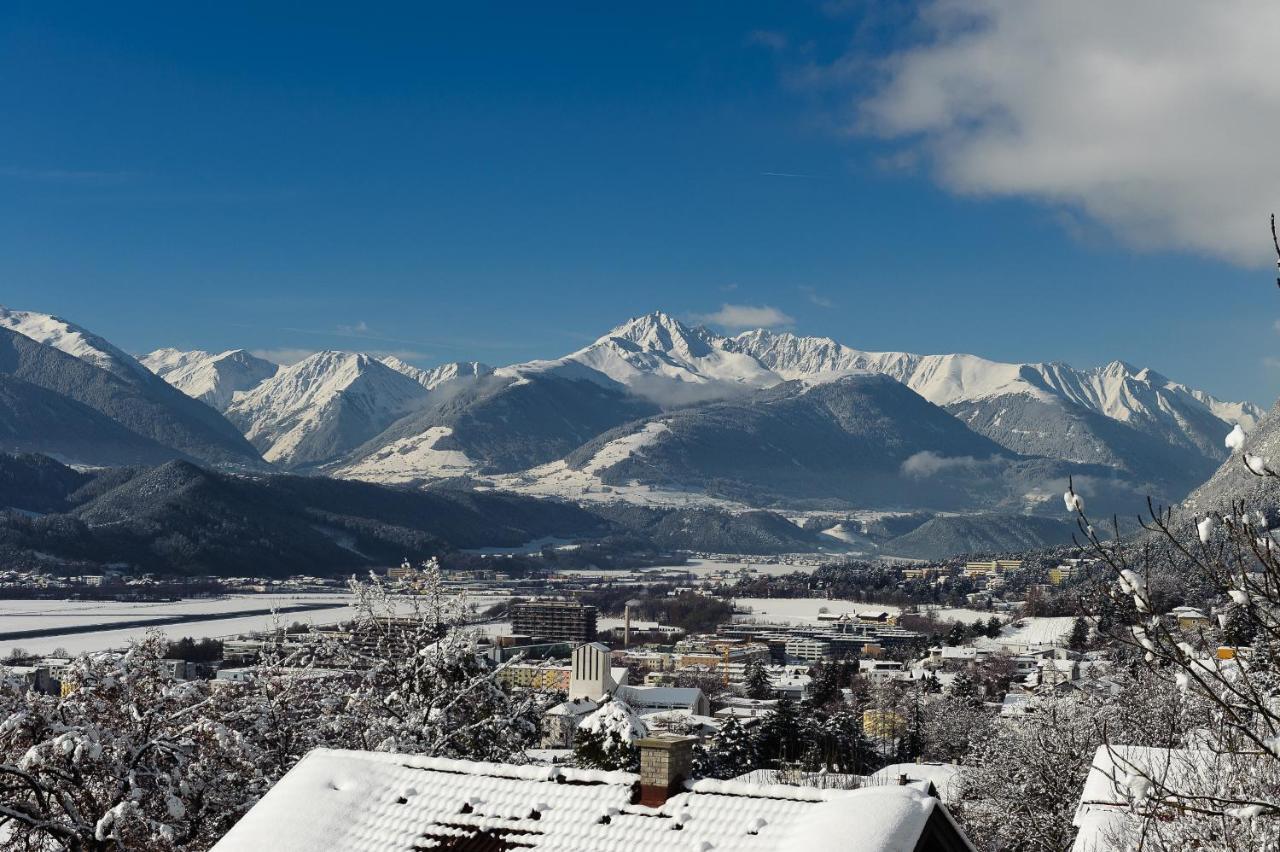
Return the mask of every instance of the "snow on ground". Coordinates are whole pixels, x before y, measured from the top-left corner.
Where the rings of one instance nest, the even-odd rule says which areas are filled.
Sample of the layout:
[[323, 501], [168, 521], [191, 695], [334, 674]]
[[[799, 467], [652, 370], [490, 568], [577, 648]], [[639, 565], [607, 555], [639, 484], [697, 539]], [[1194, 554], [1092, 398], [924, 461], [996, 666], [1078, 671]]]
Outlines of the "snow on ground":
[[513, 474], [492, 477], [487, 481], [494, 488], [537, 497], [554, 497], [584, 502], [624, 502], [641, 505], [674, 506], [711, 506], [729, 510], [747, 510], [745, 505], [695, 492], [678, 491], [634, 483], [619, 485], [605, 485], [599, 473], [639, 452], [670, 430], [666, 423], [654, 420], [638, 431], [606, 443], [581, 469], [570, 468], [563, 459]]
[[[105, 629], [87, 632], [62, 634], [32, 638], [0, 639], [0, 659], [17, 647], [31, 654], [48, 654], [59, 648], [75, 653], [125, 647], [130, 641], [142, 638], [148, 630], [147, 625], [110, 629], [111, 622], [166, 618], [183, 615], [218, 614], [315, 604], [328, 608], [280, 614], [278, 619], [286, 625], [298, 622], [321, 627], [353, 618], [352, 595], [336, 594], [274, 595], [239, 595], [216, 599], [150, 603], [132, 603], [69, 601], [0, 601], [0, 632], [78, 626], [101, 623]], [[159, 629], [170, 638], [224, 638], [271, 629], [275, 620], [270, 613], [208, 620], [195, 619], [180, 623], [163, 625]], [[507, 598], [477, 596], [466, 599], [480, 612]], [[510, 634], [508, 622], [480, 626], [481, 630], [492, 635]], [[98, 616], [89, 615], [85, 607], [97, 607], [102, 614]], [[46, 615], [32, 615], [23, 608]]]
[[921, 607], [920, 615], [931, 615], [939, 622], [960, 621], [966, 624], [970, 624], [977, 620], [988, 621], [992, 615], [997, 615], [1003, 621], [1007, 620], [1008, 616], [992, 612], [967, 608], [949, 607]]
[[738, 598], [733, 601], [738, 609], [751, 609], [750, 615], [735, 615], [735, 620], [798, 624], [819, 624], [820, 616], [835, 617], [846, 613], [852, 615], [861, 612], [885, 611], [895, 615], [901, 612], [901, 607], [886, 604], [864, 603], [838, 599], [833, 600], [818, 598]]
[[304, 605], [346, 605], [351, 598], [347, 593], [329, 594], [286, 594], [232, 595], [215, 598], [188, 599], [177, 601], [137, 602], [67, 600], [0, 600], [0, 633], [20, 630], [37, 629], [149, 618], [155, 619], [210, 614], [232, 613], [241, 611]]
[[468, 474], [474, 471], [476, 465], [463, 451], [442, 449], [437, 446], [440, 441], [451, 436], [454, 429], [446, 426], [435, 426], [420, 434], [398, 440], [389, 444], [370, 455], [336, 471], [336, 476], [384, 484], [408, 484], [423, 480], [447, 478]]
[[1050, 645], [1063, 641], [1069, 634], [1076, 618], [1069, 616], [1043, 617], [1025, 618], [1005, 627], [1001, 634], [1001, 640], [1010, 640], [1021, 643]]
[[730, 560], [726, 561], [711, 559], [695, 558], [689, 560], [687, 564], [675, 565], [659, 565], [633, 569], [624, 569], [612, 572], [601, 568], [577, 569], [567, 569], [559, 573], [567, 575], [594, 576], [605, 574], [620, 579], [643, 574], [661, 572], [684, 573], [701, 580], [710, 576], [728, 573], [735, 574], [744, 570], [754, 574], [768, 576], [778, 576], [796, 573], [812, 573], [815, 569], [815, 564], [799, 563], [774, 563]]
[[[847, 523], [839, 523], [827, 529], [822, 530], [820, 534], [850, 545], [856, 545], [862, 548], [870, 547], [874, 549], [875, 545], [860, 534], [853, 524]], [[802, 525], [797, 522], [797, 526]]]

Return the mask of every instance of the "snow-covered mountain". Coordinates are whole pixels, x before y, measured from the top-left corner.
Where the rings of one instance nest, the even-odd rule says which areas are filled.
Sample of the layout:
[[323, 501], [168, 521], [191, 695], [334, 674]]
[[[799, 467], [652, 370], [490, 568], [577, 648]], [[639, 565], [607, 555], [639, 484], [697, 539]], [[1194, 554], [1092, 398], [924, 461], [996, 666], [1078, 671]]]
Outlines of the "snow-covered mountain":
[[[497, 369], [483, 386], [446, 409], [406, 418], [344, 460], [338, 475], [398, 482], [424, 481], [466, 471], [495, 474], [537, 467], [512, 481], [551, 492], [588, 490], [600, 484], [592, 464], [550, 469], [567, 438], [592, 434], [590, 423], [618, 425], [624, 397], [672, 412], [724, 402], [759, 403], [762, 391], [792, 381], [815, 387], [852, 375], [877, 374], [893, 378], [928, 401], [946, 409], [972, 431], [1015, 453], [1121, 472], [1134, 486], [1175, 499], [1208, 477], [1222, 460], [1221, 436], [1237, 421], [1249, 428], [1262, 412], [1250, 403], [1229, 403], [1120, 361], [1082, 371], [1060, 363], [1006, 364], [967, 354], [927, 355], [856, 350], [830, 339], [759, 330], [728, 337], [656, 312], [629, 320], [582, 349], [558, 359], [532, 362]], [[604, 395], [564, 391], [575, 385], [600, 385]], [[777, 437], [784, 445], [806, 431], [798, 423], [796, 434]], [[421, 371], [405, 365], [395, 367], [417, 378]], [[638, 438], [619, 436], [628, 450]], [[703, 423], [698, 434], [709, 441], [710, 432]]]
[[220, 411], [226, 410], [238, 394], [251, 390], [276, 373], [280, 369], [279, 365], [253, 355], [242, 349], [229, 350], [221, 353], [211, 353], [199, 350], [186, 351], [170, 348], [156, 350], [138, 358], [144, 366], [187, 395], [200, 400]]
[[395, 356], [388, 356], [380, 359], [383, 364], [413, 379], [428, 390], [433, 390], [445, 385], [461, 380], [473, 379], [489, 375], [494, 372], [493, 368], [480, 362], [450, 362], [428, 369], [419, 368], [406, 362]]
[[[79, 327], [50, 316], [28, 312], [2, 311], [0, 326], [0, 374], [6, 377], [0, 416], [0, 446], [9, 451], [40, 452], [86, 465], [147, 463], [174, 458], [196, 459], [205, 463], [239, 469], [263, 468], [262, 459], [232, 424], [214, 410], [181, 393], [110, 343]], [[30, 333], [12, 330], [10, 324]]]
[[134, 358], [99, 336], [73, 323], [52, 315], [28, 311], [14, 310], [0, 306], [0, 326], [23, 335], [45, 345], [53, 347], [125, 379], [136, 379], [138, 375], [146, 375], [149, 371]]
[[623, 385], [635, 393], [660, 404], [678, 405], [732, 395], [777, 384], [783, 380], [752, 354], [736, 351], [725, 345], [726, 339], [702, 327], [689, 327], [661, 311], [630, 319], [586, 347], [559, 359], [533, 362], [499, 370], [499, 374], [523, 375], [538, 372], [549, 372], [572, 378], [583, 378]]
[[372, 438], [399, 419], [425, 405], [430, 392], [418, 382], [369, 355], [325, 350], [283, 369], [253, 389], [236, 398], [225, 414], [271, 462], [290, 468], [308, 467], [331, 461]]
[[868, 370], [890, 375], [965, 421], [971, 428], [1020, 453], [1127, 468], [1147, 480], [1186, 490], [1211, 474], [1223, 456], [1221, 437], [1236, 421], [1248, 428], [1262, 416], [1262, 409], [1250, 403], [1223, 402], [1206, 393], [1172, 381], [1154, 371], [1115, 361], [1098, 368], [1078, 369], [1062, 363], [1005, 364], [966, 354], [925, 355], [897, 352], [865, 352], [828, 340], [754, 330], [723, 341], [726, 347], [755, 356], [782, 378], [820, 380], [852, 371]]
[[1002, 363], [967, 354], [922, 355], [903, 352], [871, 352], [854, 349], [831, 339], [757, 330], [729, 337], [684, 324], [665, 313], [657, 312], [630, 320], [583, 349], [557, 360], [518, 365], [498, 372], [519, 375], [541, 370], [617, 384], [668, 409], [726, 398], [791, 380], [822, 384], [846, 375], [868, 372], [890, 376], [960, 418], [975, 431], [1018, 453], [1126, 469], [1143, 481], [1174, 492], [1187, 490], [1210, 475], [1222, 458], [1221, 435], [1236, 421], [1249, 428], [1262, 414], [1252, 403], [1225, 402], [1152, 372], [1117, 361], [1098, 368], [1077, 369], [1061, 363]]

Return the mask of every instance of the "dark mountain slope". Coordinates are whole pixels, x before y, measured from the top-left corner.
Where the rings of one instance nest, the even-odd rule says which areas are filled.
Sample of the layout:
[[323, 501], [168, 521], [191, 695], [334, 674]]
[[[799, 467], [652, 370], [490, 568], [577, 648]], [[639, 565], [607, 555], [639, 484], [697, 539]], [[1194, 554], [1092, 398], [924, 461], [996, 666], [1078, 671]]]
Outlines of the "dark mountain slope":
[[[1247, 510], [1273, 510], [1280, 507], [1280, 480], [1269, 477], [1259, 477], [1249, 472], [1242, 460], [1240, 452], [1236, 452], [1221, 465], [1206, 482], [1192, 492], [1180, 506], [1188, 517], [1215, 511], [1229, 513], [1233, 502], [1244, 502]], [[1272, 470], [1280, 470], [1280, 403], [1276, 404], [1245, 437], [1244, 452], [1262, 457]]]
[[[187, 396], [145, 370], [118, 374], [105, 370], [7, 329], [0, 328], [0, 373], [63, 396], [97, 412], [135, 434], [172, 450], [172, 456], [190, 456], [213, 464], [245, 468], [265, 467], [257, 453], [229, 422], [213, 409]], [[85, 440], [90, 445], [97, 437], [89, 434]]]
[[69, 507], [68, 497], [92, 478], [42, 455], [15, 455], [0, 454], [0, 508], [10, 508], [40, 513], [64, 511]]
[[347, 461], [359, 460], [396, 441], [418, 435], [433, 427], [449, 427], [453, 433], [436, 444], [437, 449], [463, 451], [478, 467], [478, 472], [486, 474], [512, 472], [556, 460], [610, 428], [658, 412], [657, 406], [591, 380], [534, 374], [517, 379], [507, 376], [486, 376], [428, 406], [424, 411], [407, 416], [351, 454]]
[[96, 465], [159, 463], [179, 455], [176, 451], [128, 429], [109, 417], [68, 397], [34, 384], [0, 373], [0, 452], [15, 453], [39, 452], [57, 457], [65, 461]]
[[[82, 502], [66, 513], [39, 518], [10, 513], [0, 523], [0, 554], [10, 565], [31, 562], [36, 551], [65, 559], [101, 563], [123, 562], [162, 573], [205, 573], [242, 576], [346, 571], [393, 563], [403, 557], [422, 558], [451, 548], [518, 545], [547, 536], [571, 537], [606, 533], [609, 527], [600, 518], [572, 505], [499, 494], [404, 491], [363, 483], [290, 476], [248, 476], [213, 472], [179, 460], [156, 467], [107, 471], [80, 482], [68, 478], [63, 489], [68, 503]], [[8, 458], [16, 477], [35, 475], [28, 469], [57, 463]]]
[[1076, 526], [1068, 521], [1045, 517], [1012, 515], [936, 516], [916, 529], [885, 544], [883, 553], [925, 559], [942, 559], [961, 554], [981, 554], [1018, 552], [1071, 543]]

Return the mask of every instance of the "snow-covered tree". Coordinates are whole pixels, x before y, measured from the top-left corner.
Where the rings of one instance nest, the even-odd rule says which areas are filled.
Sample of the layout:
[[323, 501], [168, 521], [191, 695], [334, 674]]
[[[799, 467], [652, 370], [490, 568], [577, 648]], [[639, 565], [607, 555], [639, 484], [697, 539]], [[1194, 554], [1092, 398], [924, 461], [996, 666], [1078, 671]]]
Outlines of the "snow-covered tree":
[[120, 849], [171, 850], [208, 848], [274, 780], [260, 770], [257, 754], [238, 731], [207, 711], [213, 701], [208, 682], [172, 681], [161, 664], [167, 644], [160, 634], [150, 634], [126, 653], [80, 657], [71, 667], [65, 696], [0, 694], [0, 829], [9, 836], [7, 849], [115, 850]]
[[728, 717], [708, 743], [696, 749], [695, 772], [699, 777], [726, 779], [733, 778], [757, 768], [759, 764], [756, 741], [752, 733], [733, 717]]
[[[1110, 623], [1113, 638], [1131, 648], [1137, 661], [1210, 708], [1210, 721], [1197, 733], [1196, 750], [1213, 755], [1212, 783], [1201, 783], [1191, 789], [1138, 767], [1127, 768], [1126, 785], [1148, 849], [1236, 850], [1244, 837], [1247, 848], [1280, 848], [1280, 703], [1276, 699], [1272, 644], [1280, 641], [1280, 549], [1270, 508], [1233, 504], [1229, 510], [1190, 519], [1150, 507], [1145, 538], [1138, 544], [1116, 545], [1100, 540], [1080, 501], [1070, 501], [1075, 489], [1069, 488], [1066, 497], [1090, 552], [1111, 570], [1115, 582], [1106, 590], [1125, 616]], [[1253, 634], [1253, 647], [1219, 654], [1215, 630], [1186, 630], [1167, 613], [1170, 599], [1161, 592], [1171, 576], [1188, 578], [1235, 609], [1233, 635]], [[1227, 442], [1251, 475], [1266, 479], [1278, 478], [1266, 459], [1244, 452], [1245, 438], [1236, 428]], [[1108, 743], [1127, 745], [1124, 738], [1109, 734]]]
[[957, 672], [946, 690], [947, 695], [954, 699], [972, 704], [979, 704], [981, 700], [979, 692], [980, 687], [977, 679], [968, 668], [963, 668]]
[[821, 708], [827, 705], [843, 701], [842, 687], [847, 679], [846, 665], [840, 661], [830, 661], [811, 668], [811, 679], [810, 692], [807, 702], [811, 707]]
[[918, 710], [911, 708], [912, 712], [904, 717], [918, 728], [918, 755], [929, 760], [948, 761], [964, 759], [974, 746], [986, 739], [995, 718], [993, 713], [971, 698], [948, 695], [932, 695], [921, 701]]
[[648, 730], [644, 721], [634, 713], [631, 707], [620, 699], [613, 698], [604, 702], [599, 708], [585, 718], [579, 726], [575, 739], [575, 762], [581, 767], [611, 770], [625, 770], [636, 771], [639, 767], [639, 752], [634, 745], [635, 741], [648, 735]]
[[337, 664], [361, 673], [345, 704], [351, 747], [493, 761], [517, 760], [537, 732], [531, 696], [515, 697], [497, 680], [495, 671], [478, 651], [479, 633], [463, 627], [464, 603], [444, 593], [438, 565], [433, 559], [422, 566], [422, 596], [395, 597], [374, 577], [370, 583], [352, 583], [358, 617], [353, 628], [368, 644], [366, 648], [346, 646], [332, 652]]
[[982, 849], [1028, 852], [1058, 852], [1071, 848], [1077, 831], [1072, 821], [1100, 734], [1093, 723], [1088, 707], [1072, 699], [1045, 699], [1036, 712], [1023, 717], [1003, 718], [981, 739], [974, 742], [962, 777], [962, 798], [956, 810], [970, 838]]
[[861, 715], [846, 708], [840, 708], [813, 719], [806, 737], [811, 744], [804, 754], [805, 769], [851, 774], [865, 774], [871, 769], [874, 758], [874, 747], [864, 733]]

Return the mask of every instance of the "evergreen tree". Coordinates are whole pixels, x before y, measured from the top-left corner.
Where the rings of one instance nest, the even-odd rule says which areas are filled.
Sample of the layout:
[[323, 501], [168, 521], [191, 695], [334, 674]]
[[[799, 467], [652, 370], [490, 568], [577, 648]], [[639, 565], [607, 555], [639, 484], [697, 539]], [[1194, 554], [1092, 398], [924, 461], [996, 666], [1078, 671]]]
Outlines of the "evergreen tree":
[[639, 752], [633, 745], [636, 740], [648, 735], [648, 730], [643, 720], [637, 717], [626, 703], [617, 699], [607, 701], [585, 719], [579, 727], [575, 737], [574, 758], [578, 766], [597, 769], [638, 771], [639, 767]]
[[1223, 644], [1237, 647], [1248, 645], [1252, 642], [1256, 634], [1256, 628], [1243, 607], [1234, 606], [1228, 611], [1223, 629]]
[[964, 625], [959, 622], [954, 622], [944, 641], [946, 645], [955, 647], [965, 644], [966, 640], [966, 631]]
[[812, 770], [824, 770], [848, 774], [865, 774], [871, 767], [874, 754], [873, 745], [864, 734], [860, 715], [844, 707], [816, 720], [810, 737], [811, 745], [805, 756], [806, 768]]
[[1083, 617], [1077, 617], [1074, 622], [1068, 641], [1068, 645], [1071, 650], [1078, 651], [1082, 651], [1086, 649], [1089, 643], [1090, 629], [1087, 620]]
[[779, 768], [796, 762], [805, 750], [804, 724], [794, 702], [784, 696], [778, 702], [774, 711], [765, 717], [759, 725], [756, 738], [756, 751], [762, 763]]
[[758, 767], [758, 759], [754, 737], [736, 718], [730, 717], [722, 725], [714, 737], [704, 746], [699, 748], [695, 762], [695, 776], [730, 780]]
[[757, 659], [749, 662], [746, 667], [745, 674], [744, 690], [747, 698], [762, 700], [773, 698], [775, 693], [770, 676], [763, 662]]
[[976, 705], [980, 702], [977, 679], [966, 669], [962, 669], [956, 675], [946, 692], [950, 697]]
[[811, 678], [809, 704], [813, 707], [821, 707], [841, 701], [843, 697], [841, 686], [844, 679], [844, 664], [838, 661], [831, 661], [816, 667], [816, 671], [811, 668]]
[[998, 617], [993, 616], [987, 621], [985, 635], [989, 638], [996, 638], [1001, 634], [1002, 625]]

